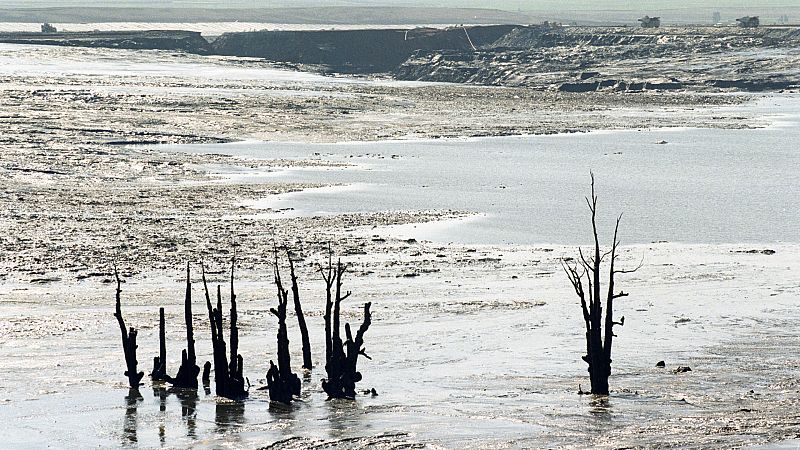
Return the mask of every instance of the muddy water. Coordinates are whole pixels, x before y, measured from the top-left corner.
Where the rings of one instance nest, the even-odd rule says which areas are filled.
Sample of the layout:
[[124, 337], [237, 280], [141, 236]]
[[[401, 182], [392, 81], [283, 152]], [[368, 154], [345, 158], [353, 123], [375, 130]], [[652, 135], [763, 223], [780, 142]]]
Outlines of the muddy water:
[[[591, 170], [596, 174], [603, 209], [624, 212], [627, 243], [662, 241], [694, 243], [768, 242], [800, 242], [800, 184], [796, 178], [800, 160], [795, 143], [800, 141], [800, 102], [794, 96], [767, 98], [751, 108], [764, 110], [774, 126], [759, 130], [659, 129], [564, 135], [461, 140], [326, 144], [244, 143], [183, 147], [177, 150], [214, 152], [260, 158], [317, 158], [354, 164], [342, 170], [292, 170], [269, 174], [269, 180], [345, 184], [333, 189], [310, 190], [247, 203], [252, 208], [283, 210], [282, 215], [315, 215], [365, 211], [447, 209], [472, 211], [480, 215], [451, 227], [431, 227], [414, 231], [419, 238], [475, 244], [532, 244], [549, 243], [570, 244], [584, 242], [587, 232], [583, 218], [586, 206], [573, 200], [582, 196]], [[607, 230], [615, 216], [609, 214], [604, 223]]]
[[[641, 271], [620, 281], [631, 294], [617, 309], [627, 320], [617, 339], [612, 398], [606, 402], [576, 395], [579, 384], [586, 386], [585, 367], [579, 358], [582, 345], [577, 307], [558, 265], [558, 258], [575, 254], [572, 246], [453, 245], [441, 250], [435, 272], [412, 278], [396, 277], [391, 268], [399, 261], [414, 264], [416, 243], [399, 254], [384, 254], [375, 248], [369, 255], [349, 258], [376, 273], [351, 278], [347, 286], [356, 293], [347, 310], [347, 320], [357, 322], [360, 302], [374, 301], [374, 322], [365, 344], [373, 361], [362, 361], [363, 388], [376, 388], [378, 397], [363, 395], [355, 402], [326, 402], [321, 387], [321, 284], [304, 264], [301, 279], [317, 366], [305, 384], [303, 400], [289, 409], [271, 407], [264, 391], [259, 391], [269, 359], [274, 357], [274, 323], [268, 311], [274, 294], [266, 274], [242, 274], [239, 303], [245, 371], [254, 387], [244, 405], [226, 403], [201, 391], [196, 399], [167, 394], [146, 384], [141, 399], [127, 397], [118, 334], [111, 312], [112, 286], [90, 281], [46, 286], [7, 285], [2, 296], [5, 317], [0, 361], [5, 377], [0, 389], [0, 419], [9, 425], [0, 434], [7, 447], [35, 448], [48, 444], [68, 448], [123, 446], [150, 448], [254, 448], [279, 442], [275, 448], [305, 448], [315, 445], [343, 448], [401, 448], [412, 444], [433, 448], [652, 447], [675, 446], [713, 448], [779, 441], [798, 433], [797, 408], [800, 398], [795, 381], [800, 365], [794, 351], [800, 340], [794, 324], [798, 318], [800, 247], [795, 244], [770, 244], [775, 254], [739, 253], [765, 247], [754, 244], [660, 244], [626, 246], [622, 258], [627, 265], [647, 261]], [[156, 348], [157, 305], [167, 306], [169, 365], [175, 371], [182, 342], [179, 271], [138, 276], [122, 286], [128, 324], [141, 326], [139, 359], [145, 371]], [[200, 304], [195, 309], [199, 360], [210, 359], [208, 333]], [[294, 364], [300, 362], [297, 328], [290, 322]], [[672, 374], [679, 364], [693, 367], [689, 374]], [[667, 370], [653, 367], [659, 359], [667, 361]], [[382, 235], [381, 228], [359, 232]]]
[[[796, 155], [791, 148], [797, 127], [793, 105], [758, 105], [777, 122], [773, 128], [738, 132], [658, 131], [489, 140], [316, 146], [251, 143], [220, 147], [169, 148], [164, 151], [230, 152], [255, 157], [323, 158], [356, 163], [346, 170], [239, 172], [250, 179], [318, 179], [346, 186], [246, 204], [245, 214], [279, 214], [264, 208], [295, 208], [281, 214], [298, 216], [363, 210], [449, 208], [471, 210], [477, 214], [466, 222], [431, 228], [347, 230], [369, 238], [368, 254], [348, 257], [360, 272], [347, 281], [355, 295], [346, 307], [347, 321], [357, 322], [360, 303], [374, 301], [374, 321], [365, 342], [373, 361], [362, 361], [363, 388], [376, 388], [378, 397], [363, 395], [355, 402], [325, 402], [321, 387], [321, 285], [309, 264], [301, 267], [302, 294], [311, 329], [316, 367], [305, 386], [303, 400], [289, 409], [272, 407], [260, 387], [275, 345], [275, 325], [268, 311], [275, 296], [267, 273], [241, 273], [239, 304], [245, 372], [253, 385], [249, 401], [232, 405], [202, 391], [197, 398], [165, 393], [146, 383], [139, 397], [128, 397], [117, 325], [112, 316], [113, 286], [94, 279], [46, 283], [4, 282], [0, 289], [0, 448], [140, 447], [145, 448], [307, 448], [311, 446], [349, 448], [506, 448], [733, 447], [779, 441], [800, 434], [797, 349], [800, 252], [797, 242]], [[619, 282], [632, 295], [617, 307], [627, 321], [616, 342], [611, 398], [607, 402], [576, 395], [579, 385], [587, 383], [576, 303], [557, 262], [584, 240], [586, 215], [581, 202], [589, 166], [597, 171], [605, 212], [626, 211], [623, 233], [625, 265], [646, 261], [641, 271]], [[123, 285], [124, 314], [129, 325], [140, 327], [139, 366], [147, 372], [156, 349], [157, 306], [167, 307], [169, 370], [175, 372], [183, 345], [181, 272], [142, 271]], [[201, 304], [197, 303], [194, 316], [199, 360], [210, 359], [210, 343]], [[431, 238], [439, 242], [406, 244], [389, 239], [391, 251], [370, 238], [399, 233], [418, 239]], [[110, 61], [84, 70], [108, 77], [126, 69]], [[6, 71], [38, 71], [34, 56], [20, 66], [4, 65]], [[295, 366], [300, 362], [297, 328], [289, 321]], [[407, 268], [431, 268], [415, 277], [402, 276]], [[677, 365], [690, 365], [692, 373], [672, 374]], [[191, 75], [193, 69], [178, 62], [174, 69]], [[236, 74], [244, 79], [261, 76], [252, 70]], [[666, 371], [653, 367], [658, 360], [666, 360]], [[64, 63], [82, 71], [76, 58]], [[748, 252], [770, 248], [774, 254]]]
[[[678, 446], [715, 448], [778, 440], [796, 434], [798, 395], [795, 381], [800, 365], [793, 349], [800, 343], [796, 328], [800, 247], [775, 245], [775, 255], [734, 253], [750, 247], [662, 244], [626, 247], [623, 257], [628, 264], [645, 255], [646, 267], [622, 283], [632, 295], [617, 308], [627, 325], [618, 334], [611, 400], [602, 403], [576, 394], [579, 384], [586, 385], [585, 366], [579, 359], [582, 342], [577, 308], [558, 268], [557, 258], [574, 253], [574, 248], [475, 247], [475, 254], [453, 248], [437, 274], [410, 279], [381, 276], [353, 277], [347, 285], [356, 293], [346, 310], [348, 320], [355, 323], [360, 302], [374, 301], [374, 322], [365, 344], [372, 361], [362, 361], [363, 388], [375, 388], [380, 396], [361, 395], [356, 402], [326, 402], [320, 387], [321, 285], [305, 267], [301, 277], [317, 367], [304, 387], [303, 401], [288, 409], [271, 407], [261, 386], [268, 359], [274, 358], [274, 323], [268, 311], [274, 293], [265, 274], [239, 285], [244, 369], [254, 387], [244, 405], [227, 404], [201, 391], [197, 399], [166, 395], [146, 384], [140, 400], [128, 399], [118, 333], [110, 310], [113, 286], [94, 283], [13, 291], [2, 296], [8, 329], [3, 334], [0, 420], [7, 424], [0, 432], [5, 447], [105, 447], [121, 445], [149, 448], [253, 448], [289, 439], [276, 448], [305, 448], [315, 442], [357, 448], [371, 443], [385, 449], [412, 442], [447, 448]], [[179, 272], [126, 282], [122, 292], [128, 324], [141, 326], [139, 358], [143, 370], [157, 350], [156, 334], [157, 305], [167, 306], [169, 370], [176, 371], [182, 340]], [[208, 333], [201, 310], [194, 310], [199, 360], [210, 359]], [[454, 262], [471, 256], [497, 258], [491, 267]], [[290, 322], [294, 364], [300, 362], [297, 327]], [[670, 373], [678, 365], [690, 365], [694, 371], [683, 375]], [[380, 265], [409, 255], [379, 256]], [[653, 367], [659, 359], [667, 361], [667, 370]]]

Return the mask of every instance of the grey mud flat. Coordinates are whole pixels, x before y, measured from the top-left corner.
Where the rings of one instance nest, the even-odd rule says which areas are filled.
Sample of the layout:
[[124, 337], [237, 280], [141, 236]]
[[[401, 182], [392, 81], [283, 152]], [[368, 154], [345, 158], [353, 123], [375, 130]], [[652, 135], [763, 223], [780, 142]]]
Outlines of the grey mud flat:
[[[57, 269], [71, 269], [78, 276], [123, 253], [132, 258], [155, 258], [163, 266], [173, 266], [198, 251], [202, 243], [212, 255], [233, 237], [259, 254], [261, 247], [247, 240], [270, 228], [293, 235], [296, 227], [305, 228], [304, 219], [281, 225], [255, 220], [241, 202], [271, 194], [317, 186], [276, 185], [268, 183], [223, 183], [212, 174], [222, 166], [268, 170], [290, 166], [331, 165], [319, 160], [268, 161], [217, 156], [168, 153], [135, 144], [223, 142], [246, 139], [328, 142], [567, 133], [593, 130], [685, 126], [688, 113], [694, 127], [746, 128], [763, 125], [758, 119], [721, 106], [741, 104], [746, 97], [723, 95], [671, 94], [561, 94], [521, 89], [343, 79], [275, 70], [261, 62], [223, 58], [206, 58], [182, 53], [0, 45], [0, 61], [5, 61], [6, 70], [0, 71], [0, 111], [3, 183], [0, 199], [4, 206], [0, 224], [9, 231], [0, 243], [0, 277], [16, 278], [30, 272], [29, 279]], [[393, 224], [460, 216], [464, 212], [431, 212], [388, 214], [384, 217], [325, 218], [326, 230], [311, 222], [314, 233], [341, 234], [342, 228], [360, 224]], [[154, 229], [176, 234], [164, 239], [152, 239]], [[208, 240], [221, 241], [208, 248]], [[53, 238], [62, 244], [48, 245]], [[52, 59], [47, 66], [37, 62]]]
[[[734, 447], [778, 441], [798, 436], [797, 357], [786, 351], [800, 343], [794, 327], [800, 249], [790, 243], [774, 246], [776, 255], [734, 253], [751, 247], [657, 244], [626, 247], [623, 262], [636, 263], [646, 251], [648, 267], [622, 284], [636, 295], [622, 308], [630, 319], [620, 338], [610, 403], [598, 403], [576, 395], [578, 384], [586, 382], [574, 302], [557, 264], [575, 248], [446, 245], [391, 236], [383, 227], [469, 217], [471, 211], [393, 211], [280, 218], [244, 206], [245, 201], [327, 185], [269, 182], [270, 172], [283, 169], [336, 170], [342, 165], [316, 157], [281, 160], [170, 152], [154, 143], [218, 143], [246, 139], [325, 142], [547, 134], [601, 130], [691, 126], [740, 129], [767, 125], [741, 105], [751, 97], [673, 93], [557, 93], [524, 89], [344, 79], [278, 71], [264, 62], [160, 52], [2, 45], [0, 49], [0, 204], [0, 371], [7, 374], [0, 388], [1, 441], [18, 446], [94, 446], [280, 448], [371, 446], [378, 448], [659, 447]], [[311, 328], [320, 330], [321, 296], [314, 269], [328, 241], [355, 269], [349, 285], [356, 298], [344, 315], [355, 322], [360, 301], [375, 301], [375, 322], [366, 342], [374, 361], [364, 363], [365, 388], [376, 387], [379, 397], [362, 397], [354, 404], [326, 403], [319, 387], [320, 361], [296, 411], [275, 411], [257, 390], [241, 409], [204, 395], [192, 406], [171, 397], [162, 401], [146, 386], [143, 401], [127, 404], [109, 272], [112, 261], [121, 267], [126, 320], [140, 329], [140, 368], [155, 351], [157, 306], [167, 307], [169, 363], [174, 369], [182, 337], [180, 267], [203, 256], [219, 283], [233, 242], [239, 245], [241, 351], [253, 386], [261, 385], [275, 339], [268, 312], [274, 293], [268, 277], [271, 246], [276, 242], [303, 248], [307, 256], [299, 268]], [[663, 358], [696, 368], [691, 374], [677, 375], [650, 367]], [[209, 357], [208, 329], [197, 325], [199, 359]], [[311, 346], [321, 348], [316, 332]], [[421, 380], [420, 365], [430, 369]], [[180, 415], [182, 407], [197, 414]]]

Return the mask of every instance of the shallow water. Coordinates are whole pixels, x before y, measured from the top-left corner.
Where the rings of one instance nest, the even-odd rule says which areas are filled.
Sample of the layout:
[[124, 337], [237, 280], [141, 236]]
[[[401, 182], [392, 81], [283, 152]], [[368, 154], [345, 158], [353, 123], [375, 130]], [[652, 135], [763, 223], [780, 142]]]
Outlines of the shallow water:
[[[0, 388], [0, 418], [7, 426], [0, 430], [0, 439], [8, 448], [133, 446], [147, 448], [254, 448], [290, 439], [276, 448], [306, 448], [310, 445], [397, 448], [408, 442], [448, 448], [643, 447], [683, 446], [713, 448], [774, 440], [791, 434], [798, 400], [794, 379], [800, 364], [792, 349], [800, 344], [800, 335], [793, 326], [800, 286], [791, 274], [800, 268], [798, 246], [779, 246], [775, 255], [731, 253], [743, 247], [659, 245], [625, 248], [626, 263], [646, 255], [648, 265], [621, 285], [632, 294], [617, 310], [628, 318], [616, 341], [612, 399], [607, 403], [576, 395], [579, 383], [586, 387], [585, 365], [579, 358], [582, 345], [576, 306], [558, 266], [558, 257], [574, 252], [569, 248], [532, 249], [479, 247], [476, 256], [495, 256], [501, 261], [490, 266], [441, 264], [441, 273], [409, 279], [386, 276], [351, 277], [345, 285], [355, 293], [345, 308], [348, 322], [358, 321], [358, 304], [374, 301], [374, 322], [364, 342], [373, 361], [363, 360], [359, 366], [364, 376], [359, 388], [377, 388], [379, 397], [360, 396], [356, 402], [326, 402], [319, 381], [323, 298], [318, 280], [306, 270], [301, 274], [302, 295], [309, 322], [316, 369], [304, 387], [303, 401], [288, 409], [271, 407], [265, 391], [257, 391], [270, 358], [274, 358], [274, 321], [268, 311], [273, 293], [268, 277], [238, 284], [242, 352], [246, 374], [254, 386], [249, 401], [235, 406], [201, 392], [196, 400], [163, 394], [146, 383], [140, 400], [128, 398], [118, 332], [108, 305], [114, 286], [83, 282], [1, 294], [4, 315], [23, 321], [27, 327], [3, 330], [0, 363], [5, 376]], [[183, 339], [180, 273], [135, 278], [123, 286], [124, 315], [129, 325], [140, 325], [139, 366], [146, 371], [156, 348], [157, 304], [167, 307], [169, 370], [176, 370]], [[194, 305], [198, 360], [210, 360], [208, 332], [200, 305]], [[293, 362], [299, 364], [298, 332], [292, 319], [289, 323]], [[668, 369], [689, 364], [694, 371], [674, 376]], [[743, 435], [724, 429], [731, 423], [744, 428]], [[79, 327], [78, 331], [60, 331], [59, 322]], [[660, 359], [667, 360], [668, 370], [653, 368]], [[459, 259], [472, 254], [456, 250]], [[15, 306], [13, 299], [29, 300]]]
[[479, 216], [444, 227], [423, 227], [406, 231], [418, 238], [474, 244], [570, 244], [586, 242], [586, 204], [580, 200], [587, 192], [590, 171], [595, 171], [604, 229], [608, 230], [616, 213], [625, 212], [622, 227], [626, 244], [662, 241], [693, 243], [772, 242], [800, 242], [800, 182], [797, 178], [800, 157], [795, 144], [800, 141], [800, 101], [795, 97], [775, 97], [762, 100], [756, 107], [772, 113], [764, 117], [777, 124], [763, 129], [728, 130], [712, 129], [663, 129], [562, 135], [458, 140], [328, 144], [248, 142], [216, 145], [177, 146], [172, 149], [265, 158], [317, 158], [354, 164], [351, 168], [324, 171], [296, 169], [267, 174], [251, 173], [250, 179], [345, 184], [339, 187], [305, 191], [247, 203], [251, 208], [293, 209], [280, 214], [310, 215], [397, 210], [451, 209], [478, 212]]
[[[323, 158], [356, 164], [353, 168], [230, 173], [226, 167], [215, 168], [224, 178], [322, 181], [346, 186], [291, 194], [275, 201], [249, 200], [253, 215], [277, 213], [258, 208], [295, 208], [282, 214], [302, 215], [390, 209], [461, 209], [476, 212], [476, 217], [448, 224], [395, 230], [355, 230], [370, 235], [405, 233], [411, 237], [484, 244], [455, 245], [414, 256], [419, 244], [410, 244], [402, 251], [347, 258], [374, 271], [346, 283], [356, 293], [346, 307], [347, 321], [357, 322], [359, 303], [374, 301], [374, 323], [365, 340], [372, 361], [361, 361], [362, 388], [376, 388], [380, 396], [360, 396], [355, 403], [325, 402], [321, 387], [321, 283], [306, 266], [300, 276], [317, 368], [304, 388], [304, 399], [289, 410], [269, 406], [265, 391], [256, 391], [275, 352], [275, 323], [268, 311], [275, 293], [268, 274], [244, 274], [239, 287], [242, 356], [253, 390], [244, 405], [233, 405], [201, 391], [196, 400], [154, 390], [146, 378], [141, 399], [128, 397], [117, 326], [112, 316], [113, 286], [95, 281], [0, 285], [0, 427], [0, 446], [7, 448], [113, 448], [253, 448], [275, 444], [274, 448], [406, 448], [421, 445], [433, 448], [735, 447], [800, 435], [797, 356], [800, 256], [796, 190], [797, 101], [790, 97], [774, 97], [748, 109], [765, 113], [775, 125], [767, 130], [658, 130], [494, 139], [321, 145], [242, 143], [219, 146], [161, 147], [170, 150], [227, 153], [257, 157]], [[616, 341], [612, 398], [606, 403], [575, 394], [579, 384], [587, 385], [577, 304], [558, 263], [561, 257], [574, 255], [576, 249], [552, 244], [584, 242], [586, 231], [585, 195], [590, 167], [596, 170], [604, 227], [617, 211], [625, 211], [622, 236], [626, 243], [666, 240], [713, 244], [644, 244], [623, 248], [623, 262], [634, 265], [645, 257], [643, 269], [619, 282], [631, 294], [617, 309], [628, 318]], [[146, 372], [157, 347], [155, 325], [158, 305], [167, 307], [169, 370], [175, 372], [183, 345], [181, 272], [139, 274], [123, 285], [124, 314], [129, 325], [139, 326], [139, 367]], [[90, 49], [43, 49], [9, 56], [0, 45], [0, 73], [20, 70], [45, 76], [60, 67], [105, 76], [148, 70], [148, 52], [115, 52], [141, 64], [119, 67], [115, 58], [83, 66], [80, 56], [104, 54]], [[209, 359], [210, 345], [202, 305], [194, 305], [198, 359]], [[217, 68], [206, 75], [231, 80], [263, 76], [281, 83], [288, 74]], [[199, 61], [185, 55], [162, 56], [182, 76], [191, 76]], [[440, 270], [405, 279], [395, 265], [398, 260]], [[653, 367], [662, 358], [670, 368], [691, 364], [693, 372], [677, 375]], [[289, 320], [294, 364], [300, 362], [297, 327]], [[64, 59], [50, 65], [37, 65], [35, 54]], [[737, 253], [760, 248], [764, 242], [777, 254]], [[492, 245], [508, 243], [547, 244], [530, 247]], [[150, 75], [159, 76], [163, 68], [158, 62]], [[435, 261], [421, 261], [441, 251]]]

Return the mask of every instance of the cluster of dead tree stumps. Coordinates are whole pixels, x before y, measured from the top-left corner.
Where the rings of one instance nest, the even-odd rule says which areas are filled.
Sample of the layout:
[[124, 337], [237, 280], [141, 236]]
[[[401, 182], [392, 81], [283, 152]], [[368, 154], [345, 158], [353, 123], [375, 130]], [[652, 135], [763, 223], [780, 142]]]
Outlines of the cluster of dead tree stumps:
[[[367, 357], [363, 345], [364, 336], [371, 323], [370, 303], [364, 304], [364, 320], [353, 338], [349, 324], [345, 324], [346, 340], [342, 340], [340, 329], [341, 302], [350, 296], [351, 292], [342, 293], [342, 280], [349, 267], [339, 261], [334, 265], [330, 251], [326, 266], [319, 265], [319, 271], [326, 284], [325, 334], [326, 350], [325, 368], [327, 375], [321, 384], [329, 399], [336, 398], [354, 399], [356, 394], [355, 385], [363, 378], [356, 368], [359, 355]], [[225, 341], [222, 290], [221, 285], [216, 288], [216, 302], [212, 304], [204, 266], [201, 262], [201, 273], [211, 333], [213, 360], [204, 363], [202, 379], [206, 394], [210, 394], [210, 373], [213, 366], [216, 395], [234, 400], [242, 400], [248, 397], [250, 382], [243, 374], [244, 358], [238, 353], [239, 341], [237, 298], [234, 288], [235, 255], [231, 263], [230, 279], [229, 352]], [[301, 379], [292, 370], [286, 321], [289, 292], [284, 286], [280, 271], [280, 258], [275, 250], [274, 273], [278, 304], [269, 311], [278, 318], [277, 337], [277, 365], [271, 360], [266, 376], [267, 387], [271, 401], [289, 404], [301, 394]], [[177, 390], [197, 390], [200, 371], [196, 358], [192, 314], [191, 272], [187, 263], [185, 303], [186, 348], [182, 350], [181, 365], [174, 377], [169, 375], [167, 367], [164, 308], [159, 308], [159, 355], [154, 357], [151, 378], [154, 383], [168, 383]], [[134, 327], [126, 328], [121, 311], [121, 281], [114, 267], [117, 284], [115, 316], [120, 326], [129, 384], [133, 391], [139, 390], [144, 373], [137, 370], [136, 342], [137, 331]], [[292, 299], [301, 334], [303, 359], [302, 370], [312, 371], [312, 356], [308, 329], [301, 305], [298, 282], [291, 253], [287, 249], [286, 254], [290, 274]]]
[[[624, 325], [624, 317], [614, 321], [614, 301], [629, 294], [615, 290], [615, 276], [636, 271], [640, 266], [630, 270], [620, 269], [617, 265], [619, 242], [618, 234], [621, 215], [617, 218], [610, 249], [602, 252], [598, 237], [597, 214], [597, 198], [592, 174], [591, 195], [585, 199], [590, 211], [594, 245], [590, 254], [579, 250], [579, 259], [564, 258], [562, 265], [580, 302], [585, 329], [586, 353], [582, 358], [588, 365], [592, 395], [608, 396], [615, 327]], [[363, 321], [354, 336], [349, 323], [344, 325], [345, 337], [341, 333], [341, 303], [351, 295], [351, 291], [343, 291], [343, 278], [349, 267], [339, 261], [334, 264], [330, 250], [326, 266], [318, 268], [326, 287], [326, 300], [324, 317], [326, 376], [322, 381], [322, 388], [330, 398], [354, 399], [356, 395], [356, 384], [363, 378], [357, 367], [359, 355], [370, 359], [363, 346], [365, 334], [371, 323], [370, 303], [364, 303]], [[248, 396], [249, 381], [243, 377], [243, 358], [238, 353], [238, 336], [236, 298], [234, 290], [234, 256], [230, 277], [230, 362], [227, 357], [223, 328], [221, 287], [217, 287], [216, 308], [212, 307], [204, 269], [202, 276], [211, 331], [216, 389], [218, 395], [237, 400]], [[277, 343], [277, 366], [272, 359], [266, 377], [270, 400], [290, 404], [301, 392], [301, 379], [292, 372], [286, 321], [289, 293], [284, 287], [280, 272], [280, 262], [276, 248], [274, 264], [274, 277], [277, 290], [277, 307], [269, 310], [278, 320]], [[177, 388], [196, 389], [199, 370], [196, 361], [192, 323], [190, 273], [187, 265], [185, 308], [187, 347], [182, 354], [182, 363], [174, 379], [167, 374], [163, 307], [160, 311], [160, 354], [154, 360], [153, 381], [165, 381]], [[136, 348], [137, 329], [125, 327], [120, 308], [120, 280], [115, 268], [117, 284], [115, 316], [119, 323], [127, 369], [125, 373], [132, 389], [138, 389], [144, 373], [137, 371]], [[286, 251], [290, 275], [292, 299], [302, 338], [303, 370], [312, 370], [311, 352], [307, 327], [302, 309], [294, 263], [290, 252]], [[208, 385], [211, 362], [205, 362], [203, 384]], [[605, 280], [602, 267], [604, 260], [607, 264]], [[588, 393], [579, 388], [579, 394]], [[606, 285], [603, 293], [602, 282]]]

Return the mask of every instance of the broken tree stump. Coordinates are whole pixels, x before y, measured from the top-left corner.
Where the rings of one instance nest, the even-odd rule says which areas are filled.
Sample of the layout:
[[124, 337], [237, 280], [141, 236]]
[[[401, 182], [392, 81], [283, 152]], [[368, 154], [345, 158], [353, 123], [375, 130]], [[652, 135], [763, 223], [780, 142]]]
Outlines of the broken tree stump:
[[187, 272], [185, 302], [185, 318], [187, 337], [187, 348], [182, 351], [182, 360], [178, 372], [174, 378], [167, 376], [166, 380], [177, 388], [192, 389], [196, 390], [199, 387], [197, 379], [201, 369], [196, 365], [195, 342], [193, 332], [192, 312], [191, 303], [191, 287], [190, 268], [187, 262]]
[[246, 398], [248, 394], [244, 387], [245, 381], [242, 375], [243, 360], [242, 356], [235, 353], [238, 349], [238, 335], [236, 301], [233, 283], [233, 269], [235, 258], [232, 262], [231, 279], [231, 314], [232, 318], [231, 339], [232, 343], [231, 364], [228, 364], [228, 359], [223, 331], [223, 322], [221, 288], [217, 285], [217, 300], [216, 307], [212, 307], [204, 267], [201, 263], [202, 277], [211, 331], [216, 395], [234, 400], [240, 400]]
[[165, 324], [165, 311], [162, 306], [159, 310], [159, 356], [154, 358], [154, 362], [153, 369], [150, 375], [152, 380], [158, 382], [167, 380], [166, 351]]
[[[328, 395], [329, 399], [337, 398], [354, 399], [356, 395], [355, 385], [363, 378], [357, 367], [358, 355], [371, 359], [366, 353], [363, 347], [363, 337], [371, 323], [370, 302], [364, 304], [364, 319], [356, 334], [355, 339], [352, 335], [349, 323], [345, 325], [346, 341], [342, 342], [340, 330], [340, 324], [341, 302], [350, 296], [351, 292], [342, 293], [342, 278], [349, 267], [338, 261], [334, 268], [329, 255], [329, 263], [327, 268], [320, 267], [320, 271], [326, 284], [326, 310], [325, 314], [326, 334], [326, 378], [322, 380], [322, 388]], [[335, 296], [331, 291], [335, 284]]]
[[206, 387], [210, 386], [210, 372], [212, 365], [210, 361], [206, 361], [203, 368], [202, 377], [202, 381], [204, 386]]
[[116, 267], [114, 267], [114, 273], [116, 281], [116, 303], [114, 316], [116, 317], [120, 328], [126, 366], [126, 370], [124, 373], [128, 378], [130, 389], [138, 392], [144, 373], [137, 370], [138, 360], [137, 362], [136, 351], [137, 347], [136, 340], [138, 332], [134, 327], [126, 328], [121, 310], [121, 281]]
[[281, 280], [277, 252], [275, 254], [274, 276], [277, 289], [278, 308], [270, 308], [270, 312], [278, 318], [277, 349], [278, 366], [270, 360], [270, 367], [266, 376], [270, 399], [284, 404], [290, 404], [294, 396], [299, 396], [301, 392], [301, 383], [299, 377], [291, 371], [291, 365], [289, 347], [289, 342], [286, 324], [286, 312], [288, 300], [288, 291], [284, 289]]

